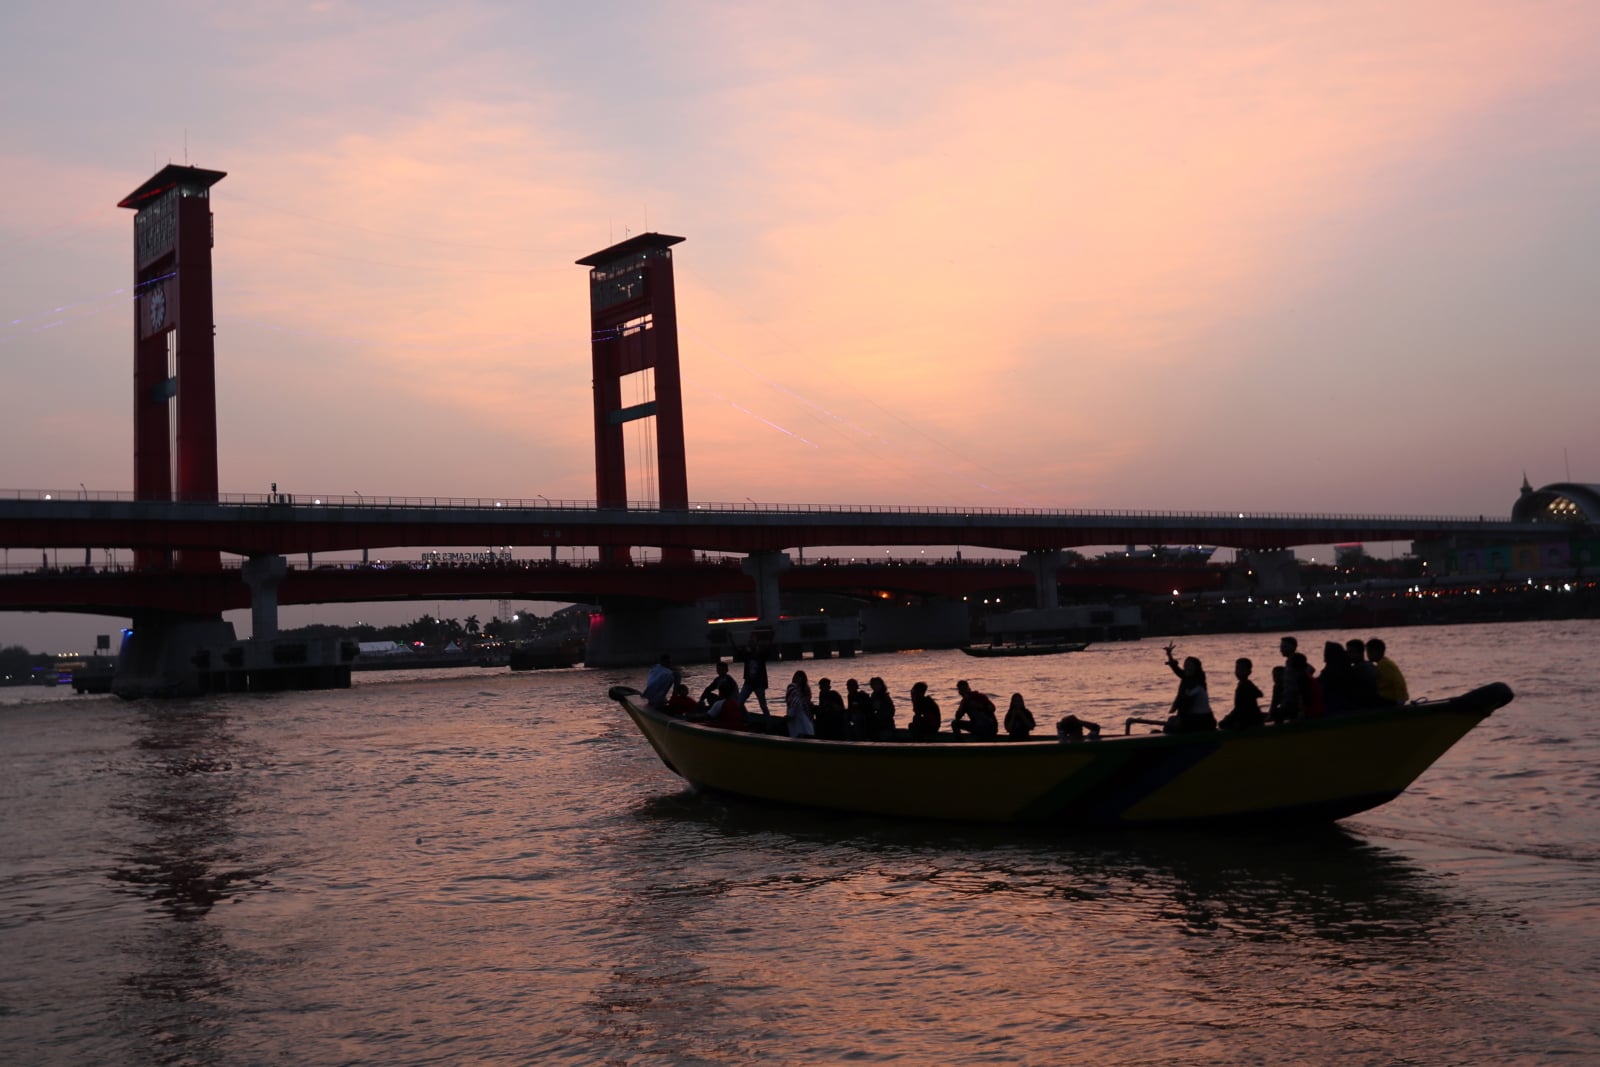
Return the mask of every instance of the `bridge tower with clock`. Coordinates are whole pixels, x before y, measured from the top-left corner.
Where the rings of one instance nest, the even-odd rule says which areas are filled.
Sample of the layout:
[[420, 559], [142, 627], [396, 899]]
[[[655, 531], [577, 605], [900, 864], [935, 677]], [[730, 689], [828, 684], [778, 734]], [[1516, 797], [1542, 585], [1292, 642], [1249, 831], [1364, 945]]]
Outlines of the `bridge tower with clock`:
[[[688, 500], [682, 395], [671, 247], [685, 240], [681, 237], [651, 232], [636, 235], [575, 262], [589, 267], [597, 504], [603, 508], [625, 508], [629, 505], [624, 424], [653, 416], [656, 432], [651, 443], [658, 479], [658, 506], [663, 510], [687, 510]], [[665, 549], [662, 558], [668, 562], [689, 562], [693, 557], [689, 549]], [[620, 546], [609, 551], [610, 560], [626, 562], [629, 550]], [[624, 404], [625, 392], [634, 403]]]
[[[208, 191], [226, 172], [168, 164], [117, 205], [134, 211], [135, 324], [134, 391], [134, 495], [136, 500], [216, 501], [218, 493], [216, 385], [211, 253], [214, 232]], [[220, 564], [217, 552], [184, 551], [170, 562], [185, 569], [214, 569]], [[146, 566], [164, 563], [160, 553], [146, 552], [135, 563]]]

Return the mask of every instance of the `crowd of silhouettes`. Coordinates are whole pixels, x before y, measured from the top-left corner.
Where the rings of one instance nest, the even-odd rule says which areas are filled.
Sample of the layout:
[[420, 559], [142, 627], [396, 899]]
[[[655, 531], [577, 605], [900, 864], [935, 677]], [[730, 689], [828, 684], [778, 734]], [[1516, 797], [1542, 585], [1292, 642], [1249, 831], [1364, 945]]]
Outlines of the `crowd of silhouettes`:
[[[903, 733], [897, 725], [895, 704], [882, 677], [871, 677], [864, 688], [855, 677], [846, 680], [843, 694], [826, 678], [818, 679], [814, 693], [806, 671], [796, 669], [784, 695], [782, 723], [774, 719], [766, 704], [767, 668], [765, 649], [756, 645], [734, 653], [744, 663], [744, 687], [735, 683], [724, 660], [715, 661], [713, 678], [696, 701], [666, 653], [650, 672], [642, 694], [648, 703], [674, 716], [705, 721], [728, 728], [786, 732], [789, 736], [843, 741], [930, 740], [940, 737], [944, 724], [941, 709], [925, 682], [916, 682], [909, 690], [911, 717]], [[1214, 711], [1202, 661], [1194, 656], [1177, 659], [1175, 643], [1164, 646], [1165, 664], [1179, 682], [1165, 719], [1129, 718], [1126, 726], [1144, 722], [1168, 733], [1250, 730], [1261, 726], [1404, 704], [1411, 698], [1403, 675], [1380, 638], [1324, 642], [1321, 670], [1312, 666], [1294, 636], [1283, 636], [1278, 647], [1284, 662], [1271, 669], [1271, 696], [1263, 709], [1264, 692], [1253, 678], [1253, 660], [1242, 657], [1235, 660], [1233, 701], [1219, 722]], [[1013, 693], [1002, 720], [993, 698], [960, 679], [955, 685], [958, 701], [946, 737], [990, 741], [999, 739], [1029, 740], [1039, 725], [1021, 693]], [[1056, 737], [1063, 742], [1099, 738], [1101, 726], [1068, 713], [1056, 719]], [[746, 700], [755, 695], [763, 717], [746, 719]]]

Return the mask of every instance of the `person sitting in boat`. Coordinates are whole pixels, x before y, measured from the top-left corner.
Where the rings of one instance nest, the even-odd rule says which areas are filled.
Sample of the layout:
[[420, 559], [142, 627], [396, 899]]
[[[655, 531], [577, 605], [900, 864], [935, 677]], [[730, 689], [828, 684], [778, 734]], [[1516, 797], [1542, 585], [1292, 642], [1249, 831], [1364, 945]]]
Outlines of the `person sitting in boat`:
[[882, 677], [873, 676], [868, 683], [872, 708], [872, 726], [874, 734], [878, 739], [887, 740], [893, 737], [896, 727], [894, 702]]
[[1386, 656], [1386, 643], [1378, 638], [1371, 638], [1365, 644], [1366, 657], [1375, 665], [1376, 689], [1377, 697], [1380, 703], [1391, 705], [1406, 704], [1409, 700], [1409, 694], [1403, 674], [1395, 663]]
[[1357, 705], [1362, 708], [1375, 707], [1380, 703], [1377, 694], [1377, 677], [1375, 664], [1365, 658], [1365, 644], [1360, 638], [1350, 638], [1345, 643], [1346, 653], [1354, 672], [1356, 681], [1355, 685]]
[[1285, 702], [1284, 692], [1286, 668], [1283, 664], [1272, 667], [1272, 684], [1271, 697], [1267, 714], [1269, 721], [1273, 723], [1281, 723], [1295, 717], [1292, 713], [1293, 709], [1289, 708]]
[[787, 688], [785, 700], [787, 725], [789, 736], [809, 738], [814, 737], [816, 732], [811, 715], [812, 706], [811, 691], [806, 673], [802, 670], [796, 670], [791, 683]]
[[1329, 714], [1338, 714], [1359, 709], [1358, 680], [1343, 645], [1336, 641], [1328, 641], [1323, 645], [1324, 664], [1321, 673], [1324, 709]]
[[1248, 658], [1242, 657], [1236, 660], [1235, 675], [1237, 679], [1232, 710], [1225, 716], [1219, 725], [1221, 729], [1230, 730], [1244, 729], [1264, 725], [1265, 719], [1259, 703], [1263, 693], [1250, 677], [1254, 663]]
[[1020, 693], [1013, 693], [1004, 720], [1004, 727], [1008, 737], [1014, 740], [1027, 740], [1036, 725], [1036, 720]]
[[715, 677], [702, 693], [700, 700], [700, 706], [710, 718], [715, 718], [720, 714], [722, 702], [732, 699], [737, 700], [738, 687], [730, 675], [727, 663], [719, 659], [715, 665]]
[[1303, 705], [1299, 687], [1302, 674], [1290, 668], [1291, 658], [1297, 653], [1298, 647], [1297, 639], [1291, 635], [1280, 638], [1279, 650], [1284, 659], [1284, 666], [1273, 671], [1274, 684], [1269, 716], [1274, 723], [1286, 722], [1299, 717]]
[[910, 692], [912, 703], [912, 718], [907, 730], [912, 740], [927, 740], [935, 738], [939, 732], [942, 721], [941, 711], [935, 700], [927, 694], [928, 685], [922, 681], [914, 684]]
[[709, 721], [711, 725], [730, 730], [748, 730], [745, 720], [745, 704], [736, 696], [717, 701], [710, 713]]
[[[1082, 740], [1086, 734], [1092, 740], [1098, 739], [1100, 734], [1100, 725], [1067, 713], [1058, 720], [1056, 726], [1058, 741], [1075, 741]], [[1136, 721], [1159, 725], [1148, 720], [1128, 720], [1132, 723]]]
[[872, 699], [856, 679], [852, 678], [846, 681], [846, 735], [849, 740], [869, 740], [874, 737]]
[[951, 723], [951, 734], [970, 733], [974, 738], [988, 740], [998, 736], [998, 728], [995, 705], [987, 695], [973, 689], [966, 680], [959, 680], [956, 687], [961, 698]]
[[1293, 718], [1321, 718], [1325, 712], [1322, 683], [1304, 653], [1296, 652], [1290, 656], [1286, 666], [1285, 689], [1291, 688], [1290, 679], [1297, 679], [1293, 687], [1297, 701], [1296, 707], [1291, 709]]
[[1178, 691], [1171, 706], [1171, 713], [1163, 729], [1168, 733], [1216, 730], [1216, 721], [1210, 705], [1205, 674], [1199, 657], [1186, 657], [1181, 668], [1174, 654], [1175, 644], [1169, 643], [1165, 648], [1167, 665], [1180, 679]]
[[672, 666], [670, 653], [663, 653], [657, 664], [651, 668], [641, 694], [650, 706], [662, 711], [671, 698], [674, 686], [681, 681], [681, 672]]
[[818, 683], [814, 721], [815, 733], [818, 738], [830, 740], [844, 740], [846, 736], [846, 710], [843, 698], [840, 693], [832, 688], [830, 678], [821, 678]]
[[669, 715], [681, 718], [687, 718], [697, 714], [701, 705], [690, 695], [687, 684], [677, 683], [674, 688], [674, 693], [663, 709]]

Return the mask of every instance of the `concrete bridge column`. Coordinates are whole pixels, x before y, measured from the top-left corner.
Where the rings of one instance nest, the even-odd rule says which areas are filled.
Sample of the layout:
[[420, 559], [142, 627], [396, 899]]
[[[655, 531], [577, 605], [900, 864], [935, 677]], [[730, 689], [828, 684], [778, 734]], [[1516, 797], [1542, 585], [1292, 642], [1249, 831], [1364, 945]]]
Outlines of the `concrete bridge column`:
[[742, 571], [756, 579], [756, 612], [758, 620], [764, 623], [775, 623], [780, 616], [779, 576], [792, 566], [792, 559], [784, 552], [756, 552], [746, 557], [741, 565]]
[[241, 567], [242, 578], [251, 589], [252, 640], [265, 641], [274, 638], [278, 631], [278, 586], [286, 572], [286, 560], [280, 555], [251, 556]]
[[1036, 550], [1025, 553], [1019, 563], [1035, 577], [1035, 607], [1040, 608], [1055, 608], [1059, 606], [1057, 575], [1066, 562], [1064, 553], [1059, 550]]

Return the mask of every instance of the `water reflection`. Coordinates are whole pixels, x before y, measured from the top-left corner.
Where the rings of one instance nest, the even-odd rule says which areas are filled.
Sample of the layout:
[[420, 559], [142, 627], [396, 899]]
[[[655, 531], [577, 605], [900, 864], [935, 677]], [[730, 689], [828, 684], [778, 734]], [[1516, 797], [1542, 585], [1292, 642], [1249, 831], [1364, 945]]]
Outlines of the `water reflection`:
[[[930, 1016], [878, 1038], [912, 1061], [941, 1042], [993, 1040], [1002, 1003], [1019, 1058], [1049, 1057], [1063, 1033], [1096, 1034], [1083, 1053], [1116, 1051], [1126, 1061], [1202, 1062], [1207, 1041], [1258, 1042], [1262, 1022], [1320, 1034], [1305, 1047], [1338, 1058], [1353, 1025], [1389, 1025], [1475, 996], [1474, 979], [1505, 947], [1506, 917], [1403, 855], [1335, 825], [1299, 832], [1100, 832], [1067, 836], [1011, 827], [918, 824], [794, 809], [682, 792], [640, 800], [618, 826], [606, 909], [627, 917], [628, 934], [610, 953], [610, 979], [591, 994], [597, 1037], [690, 1060], [722, 1061], [757, 1052], [766, 1027], [807, 1034], [823, 1059], [862, 1051], [806, 1018], [806, 1005], [825, 1001], [838, 1033], [871, 1031], [874, 1002], [917, 1019], [956, 984], [984, 1013]], [[1428, 1040], [1410, 1023], [1416, 1034], [1390, 1034], [1391, 1049]], [[841, 1004], [833, 987], [841, 974], [859, 991]], [[742, 1024], [719, 1026], [716, 1005], [726, 1005]], [[1418, 973], [1432, 974], [1435, 985], [1419, 991]]]
[[[659, 864], [648, 861], [606, 864], [618, 874], [605, 890], [610, 899], [604, 909], [626, 933], [618, 940], [606, 979], [593, 989], [586, 1007], [590, 1025], [581, 1038], [591, 1047], [626, 1050], [641, 1063], [754, 1062], [755, 1050], [747, 1057], [740, 1055], [737, 1038], [716, 1034], [706, 1024], [720, 1003], [719, 984], [701, 958], [708, 947], [704, 931], [711, 909], [717, 907], [727, 891], [727, 884], [702, 884], [689, 891], [663, 875]], [[650, 849], [652, 843], [640, 837], [637, 826], [624, 826], [620, 839], [610, 844], [621, 853], [637, 855], [638, 848]]]
[[267, 884], [268, 869], [250, 864], [239, 846], [239, 817], [244, 811], [244, 746], [228, 715], [214, 706], [152, 703], [143, 706], [133, 760], [128, 764], [128, 790], [114, 808], [134, 817], [138, 832], [130, 835], [108, 876], [121, 891], [149, 901], [149, 920], [135, 928], [124, 950], [140, 967], [120, 980], [130, 998], [122, 1010], [147, 1042], [138, 1050], [153, 1063], [199, 1063], [216, 1061], [227, 1028], [237, 963], [221, 929], [207, 920], [214, 907]]
[[[1313, 939], [1337, 942], [1376, 940], [1427, 947], [1443, 931], [1480, 915], [1483, 905], [1456, 894], [1448, 883], [1405, 857], [1334, 824], [1293, 831], [1101, 831], [1069, 835], [1021, 827], [912, 823], [791, 808], [682, 792], [643, 801], [635, 817], [686, 850], [724, 852], [729, 844], [771, 855], [830, 857], [808, 876], [823, 880], [857, 877], [869, 868], [887, 882], [922, 880], [953, 896], [1003, 896], [1095, 905], [1129, 917], [1163, 922], [1187, 936], [1236, 938], [1262, 942]], [[690, 898], [716, 887], [688, 885], [680, 890]], [[806, 881], [809, 877], [787, 869], [785, 879]]]

